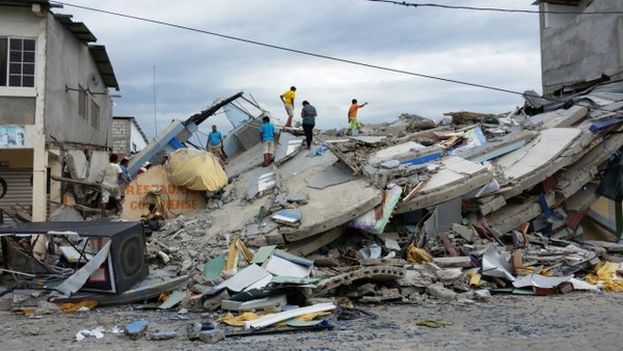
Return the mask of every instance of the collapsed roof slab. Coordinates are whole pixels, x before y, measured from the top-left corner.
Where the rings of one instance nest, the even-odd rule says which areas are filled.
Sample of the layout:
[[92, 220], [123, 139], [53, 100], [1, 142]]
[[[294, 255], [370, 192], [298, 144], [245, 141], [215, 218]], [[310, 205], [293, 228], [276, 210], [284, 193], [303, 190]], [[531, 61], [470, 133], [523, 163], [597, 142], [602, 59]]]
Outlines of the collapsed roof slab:
[[524, 146], [532, 140], [538, 134], [522, 130], [508, 135], [496, 141], [492, 141], [480, 146], [468, 148], [458, 149], [452, 154], [474, 162], [481, 163], [502, 156], [518, 149]]
[[[503, 234], [517, 228], [522, 223], [527, 222], [540, 215], [542, 211], [537, 198], [533, 197], [528, 201], [521, 203], [514, 203], [508, 204], [498, 211], [488, 216], [487, 219], [489, 226]], [[545, 195], [545, 197], [548, 206], [553, 206], [555, 201], [555, 195], [551, 192]]]
[[[251, 147], [247, 150], [231, 158], [225, 166], [225, 170], [229, 177], [235, 177], [253, 168], [260, 166], [263, 161], [263, 146], [261, 142], [259, 142], [259, 134], [257, 135], [258, 143]], [[275, 164], [279, 164], [284, 162], [298, 153], [301, 149], [303, 140], [290, 133], [282, 132], [280, 135], [280, 143], [276, 145], [274, 157]]]
[[320, 189], [312, 188], [307, 184], [307, 180], [321, 174], [328, 168], [333, 166], [337, 159], [329, 149], [321, 155], [313, 157], [300, 153], [279, 167], [283, 187], [287, 188], [289, 193], [298, 193], [307, 195], [308, 203], [297, 208], [301, 212], [302, 218], [300, 226], [296, 228], [282, 227], [279, 231], [288, 242], [297, 241], [326, 231], [339, 226], [374, 208], [382, 202], [382, 191], [362, 178], [358, 178]]
[[441, 161], [442, 167], [435, 175], [434, 173], [421, 190], [417, 192], [413, 198], [407, 202], [399, 203], [396, 210], [397, 213], [405, 213], [436, 205], [455, 198], [460, 197], [489, 183], [493, 178], [493, 174], [487, 170], [485, 166], [454, 156], [450, 156]]
[[607, 161], [611, 155], [623, 146], [623, 133], [615, 133], [610, 135], [606, 140], [600, 137], [593, 144], [589, 152], [585, 154], [582, 158], [569, 167], [560, 177], [558, 184], [555, 188], [558, 194], [565, 198], [567, 198], [578, 192], [584, 185], [588, 183], [594, 178], [598, 171], [597, 166]]
[[576, 161], [588, 151], [587, 147], [594, 140], [594, 135], [576, 128], [553, 128], [542, 131], [540, 135], [527, 145], [498, 159], [496, 163], [501, 171], [498, 181], [506, 187], [501, 191], [505, 199], [511, 198], [536, 185], [560, 170]]
[[588, 108], [583, 106], [575, 105], [567, 109], [560, 109], [535, 115], [529, 118], [530, 122], [534, 124], [542, 124], [544, 128], [556, 128], [569, 127], [575, 124], [584, 118], [588, 113]]
[[308, 188], [309, 200], [308, 204], [298, 208], [302, 215], [302, 224], [297, 228], [284, 228], [279, 232], [284, 234], [284, 238], [289, 242], [303, 239], [339, 226], [355, 218], [372, 209], [381, 203], [382, 199], [382, 192], [377, 188], [372, 186], [366, 181], [361, 178], [351, 181], [326, 188], [321, 190]]

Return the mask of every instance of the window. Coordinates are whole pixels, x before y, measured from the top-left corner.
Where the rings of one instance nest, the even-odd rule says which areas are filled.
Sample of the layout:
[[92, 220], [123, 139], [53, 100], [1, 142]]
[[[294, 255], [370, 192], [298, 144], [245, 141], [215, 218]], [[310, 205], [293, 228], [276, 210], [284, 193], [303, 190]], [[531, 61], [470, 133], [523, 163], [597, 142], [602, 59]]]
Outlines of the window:
[[29, 39], [5, 38], [0, 38], [0, 86], [21, 87], [34, 87], [35, 67], [35, 40]]
[[86, 107], [87, 103], [87, 91], [80, 85], [79, 84], [78, 99], [79, 99], [78, 104], [79, 111], [79, 116], [85, 119], [87, 119]]
[[132, 143], [132, 150], [130, 151], [134, 152], [137, 152], [137, 145], [134, 143]]
[[100, 109], [98, 105], [96, 104], [94, 100], [91, 100], [91, 123], [94, 129], [99, 129], [100, 115]]

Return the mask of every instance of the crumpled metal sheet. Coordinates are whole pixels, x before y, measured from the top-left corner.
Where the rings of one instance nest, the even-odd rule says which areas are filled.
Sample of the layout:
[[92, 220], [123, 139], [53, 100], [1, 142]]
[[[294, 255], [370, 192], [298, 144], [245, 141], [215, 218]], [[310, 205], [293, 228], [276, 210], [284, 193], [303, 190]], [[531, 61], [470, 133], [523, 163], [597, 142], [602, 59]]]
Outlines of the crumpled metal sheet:
[[515, 277], [510, 273], [511, 269], [510, 265], [507, 260], [502, 254], [498, 247], [491, 243], [487, 248], [483, 256], [482, 261], [482, 275], [489, 276], [497, 277], [506, 279], [510, 281], [515, 281]]

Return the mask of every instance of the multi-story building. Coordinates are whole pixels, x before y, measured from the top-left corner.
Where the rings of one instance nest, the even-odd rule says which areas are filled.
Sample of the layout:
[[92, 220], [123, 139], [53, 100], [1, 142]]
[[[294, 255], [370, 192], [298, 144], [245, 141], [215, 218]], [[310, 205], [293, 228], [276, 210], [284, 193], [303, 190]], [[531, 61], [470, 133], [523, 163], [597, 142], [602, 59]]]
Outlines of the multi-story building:
[[46, 0], [0, 0], [0, 176], [6, 180], [8, 189], [5, 197], [0, 200], [0, 208], [16, 204], [31, 208], [33, 221], [45, 221], [49, 202], [60, 201], [60, 184], [51, 180], [50, 175], [61, 175], [62, 169], [61, 150], [79, 149], [104, 150], [112, 148], [112, 101], [109, 88], [120, 89], [104, 45], [95, 45], [96, 38], [84, 23], [72, 21], [72, 15], [54, 13], [55, 7]]
[[555, 95], [564, 87], [574, 86], [581, 82], [623, 78], [623, 17], [621, 13], [623, 9], [623, 1], [613, 0], [538, 0], [536, 3], [542, 12], [540, 20], [542, 75], [543, 93], [547, 96]]

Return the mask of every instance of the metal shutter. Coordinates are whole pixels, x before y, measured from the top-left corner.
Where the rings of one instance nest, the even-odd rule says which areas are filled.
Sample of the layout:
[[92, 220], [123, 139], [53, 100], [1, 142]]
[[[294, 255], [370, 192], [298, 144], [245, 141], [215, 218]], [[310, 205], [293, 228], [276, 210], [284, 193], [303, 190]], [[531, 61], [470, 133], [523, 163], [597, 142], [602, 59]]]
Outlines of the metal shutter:
[[[7, 191], [4, 197], [0, 199], [0, 208], [9, 208], [9, 205], [19, 204], [28, 208], [32, 205], [32, 187], [31, 183], [32, 169], [0, 169], [0, 177], [4, 178], [7, 184]], [[4, 215], [5, 224], [13, 222], [9, 217]]]

